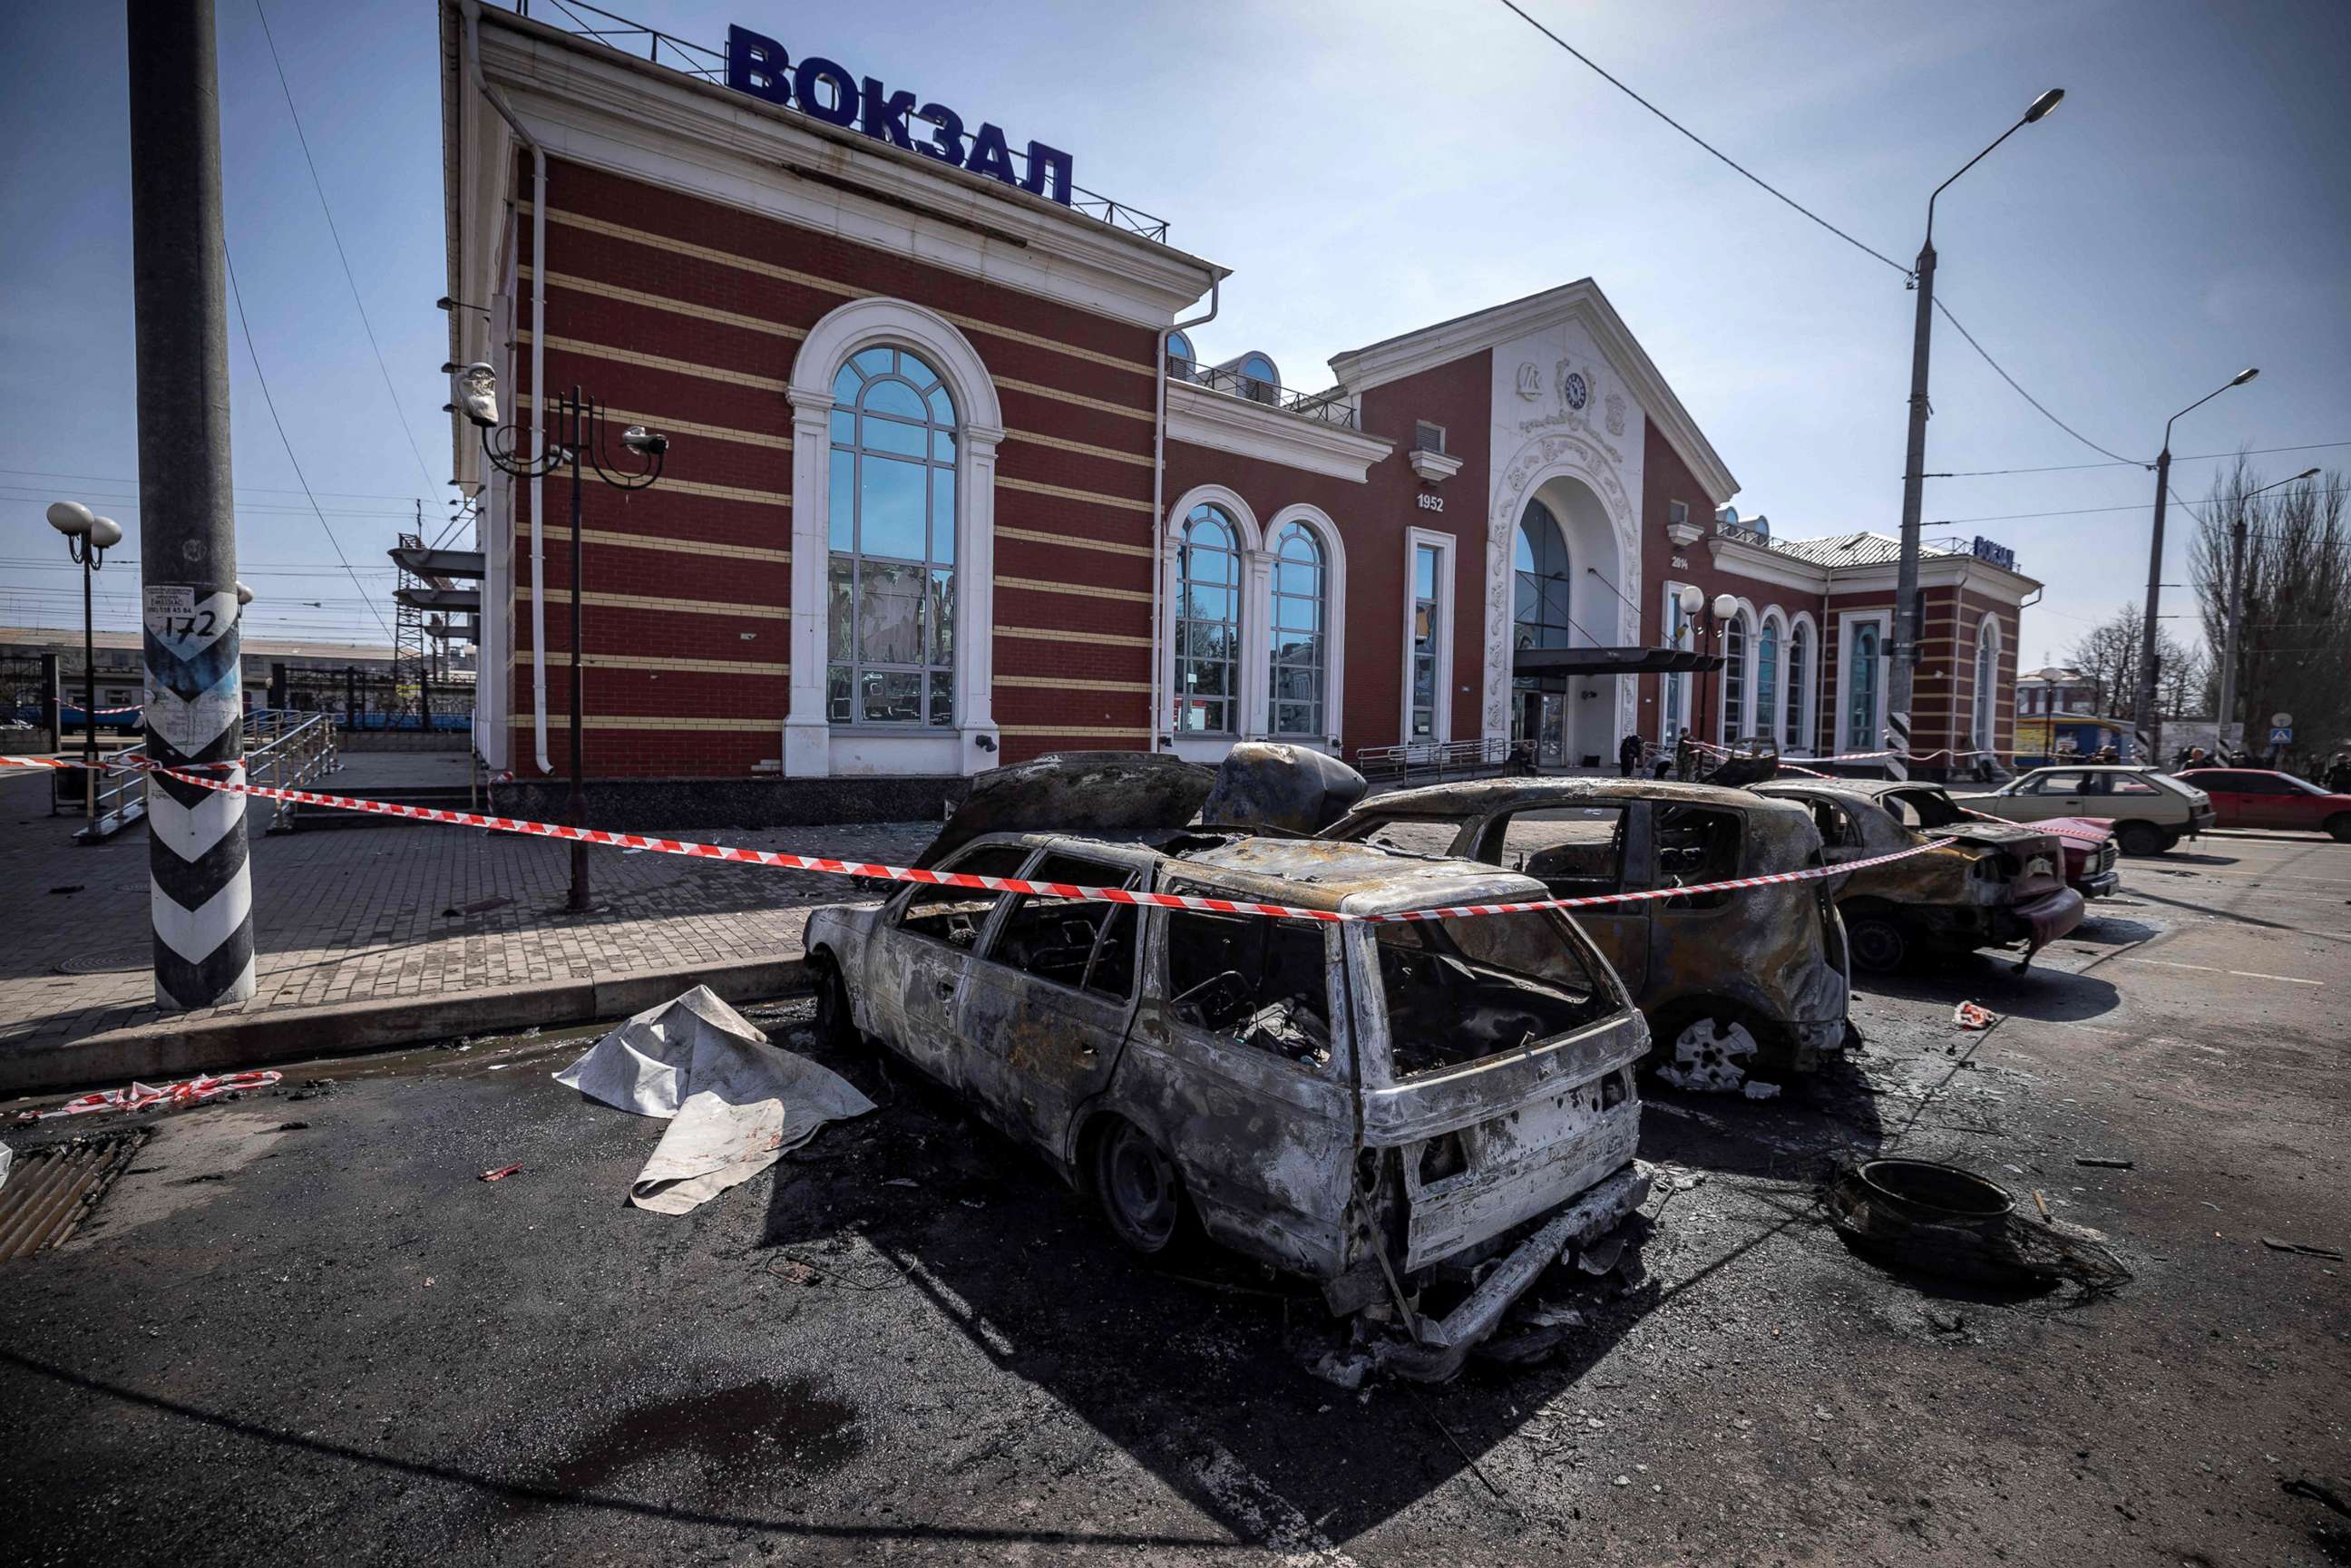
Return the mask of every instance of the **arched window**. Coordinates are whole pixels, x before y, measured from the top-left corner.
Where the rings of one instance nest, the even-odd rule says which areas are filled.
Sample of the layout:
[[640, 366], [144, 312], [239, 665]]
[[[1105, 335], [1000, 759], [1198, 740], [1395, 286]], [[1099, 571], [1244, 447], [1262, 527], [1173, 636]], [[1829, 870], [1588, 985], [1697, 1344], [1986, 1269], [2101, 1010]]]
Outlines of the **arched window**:
[[1746, 683], [1750, 632], [1745, 611], [1736, 612], [1723, 626], [1723, 650], [1721, 723], [1720, 743], [1728, 745], [1744, 735], [1747, 724]]
[[1241, 396], [1268, 404], [1278, 403], [1280, 384], [1278, 371], [1271, 361], [1262, 353], [1251, 352], [1241, 359], [1237, 367], [1239, 377]]
[[1973, 743], [1976, 750], [1987, 752], [1995, 748], [1998, 671], [2001, 653], [1999, 622], [1988, 614], [1980, 624], [1978, 637], [1973, 697]]
[[1783, 746], [1800, 752], [1810, 752], [1815, 741], [1804, 729], [1805, 684], [1809, 677], [1811, 632], [1808, 626], [1800, 621], [1791, 631], [1788, 640], [1785, 675]]
[[1562, 528], [1548, 507], [1539, 501], [1528, 503], [1514, 541], [1515, 595], [1513, 617], [1514, 645], [1520, 649], [1571, 647], [1571, 561]]
[[1325, 679], [1326, 568], [1323, 546], [1312, 528], [1295, 520], [1283, 528], [1276, 541], [1270, 595], [1270, 730], [1273, 735], [1319, 737], [1328, 733], [1323, 721]]
[[1166, 340], [1166, 370], [1169, 374], [1187, 381], [1194, 378], [1197, 370], [1196, 354], [1187, 335], [1180, 331], [1170, 331]]
[[1240, 553], [1234, 520], [1216, 505], [1204, 503], [1193, 508], [1184, 523], [1177, 556], [1175, 653], [1178, 731], [1189, 734], [1232, 734], [1238, 728]]
[[1764, 617], [1758, 638], [1756, 653], [1756, 675], [1755, 727], [1758, 734], [1778, 738], [1781, 644], [1782, 639], [1780, 622], [1776, 612]]
[[954, 723], [956, 413], [952, 396], [930, 365], [911, 351], [878, 345], [862, 350], [842, 365], [833, 380], [831, 424], [828, 716], [836, 725], [949, 726]]
[[1844, 750], [1858, 752], [1876, 748], [1876, 691], [1879, 675], [1879, 629], [1875, 622], [1864, 622], [1855, 629], [1852, 645], [1854, 667], [1845, 684], [1848, 691], [1848, 710], [1845, 720]]

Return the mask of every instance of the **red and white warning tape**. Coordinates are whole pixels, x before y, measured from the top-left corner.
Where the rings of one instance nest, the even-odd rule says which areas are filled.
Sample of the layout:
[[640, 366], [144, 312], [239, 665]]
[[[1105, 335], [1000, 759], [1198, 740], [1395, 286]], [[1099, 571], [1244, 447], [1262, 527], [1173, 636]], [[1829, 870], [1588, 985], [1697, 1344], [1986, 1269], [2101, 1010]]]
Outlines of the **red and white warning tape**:
[[204, 1103], [226, 1094], [256, 1091], [278, 1083], [283, 1074], [275, 1071], [256, 1071], [217, 1076], [203, 1075], [157, 1088], [134, 1082], [125, 1088], [82, 1094], [46, 1111], [19, 1113], [16, 1120], [21, 1123], [105, 1111], [142, 1110]]
[[[1842, 864], [1690, 885], [1557, 899], [1456, 906], [1371, 915], [1202, 896], [1149, 893], [846, 861], [653, 837], [243, 783], [214, 781], [148, 763], [146, 769], [218, 791], [444, 824], [732, 862], [874, 879], [1165, 908], [1338, 923], [1394, 923], [1603, 906], [1760, 887], [1824, 878], [1899, 860], [1939, 847], [1932, 842]], [[79, 767], [78, 763], [47, 758], [0, 756], [0, 766]]]

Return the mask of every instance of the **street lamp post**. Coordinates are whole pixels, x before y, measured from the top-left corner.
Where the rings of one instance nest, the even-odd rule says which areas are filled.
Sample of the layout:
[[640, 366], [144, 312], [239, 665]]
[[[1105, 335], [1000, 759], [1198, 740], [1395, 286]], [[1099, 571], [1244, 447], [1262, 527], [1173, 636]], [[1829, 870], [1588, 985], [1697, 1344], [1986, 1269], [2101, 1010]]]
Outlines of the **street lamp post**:
[[[1709, 603], [1700, 589], [1693, 584], [1685, 584], [1677, 597], [1687, 620], [1697, 629], [1701, 615], [1706, 616], [1702, 632], [1696, 632], [1696, 640], [1700, 650], [1710, 654], [1725, 623], [1737, 612], [1738, 600], [1727, 592], [1719, 595]], [[1696, 711], [1691, 716], [1690, 734], [1702, 734], [1712, 706], [1714, 664], [1701, 664], [1701, 679]], [[1693, 768], [1678, 769], [1686, 776]], [[1737, 738], [1726, 736], [1725, 741]]]
[[2178, 419], [2226, 391], [2251, 382], [2259, 374], [2258, 367], [2250, 367], [2168, 419], [2162, 446], [2156, 465], [2157, 478], [2150, 552], [2150, 564], [2133, 717], [2135, 737], [2145, 753], [2134, 760], [2152, 765], [2161, 755], [2161, 725], [2158, 708], [2157, 639], [2169, 470], [2172, 459], [2168, 444], [2172, 427]]
[[[517, 450], [523, 434], [518, 425], [498, 425], [495, 371], [487, 363], [475, 362], [456, 372], [457, 406], [479, 430], [486, 457], [503, 472], [521, 477], [541, 477], [568, 467], [570, 491], [569, 698], [570, 757], [566, 814], [570, 826], [586, 827], [581, 662], [583, 549], [582, 544], [582, 459], [605, 484], [622, 490], [643, 490], [659, 480], [668, 445], [667, 436], [633, 424], [620, 436], [622, 446], [635, 455], [641, 466], [624, 469], [609, 460], [605, 446], [605, 409], [576, 386], [551, 404], [553, 443], [526, 456]], [[572, 841], [568, 912], [583, 915], [591, 909], [587, 844]]]
[[2265, 491], [2314, 478], [2322, 470], [2314, 465], [2301, 473], [2246, 493], [2239, 501], [2231, 528], [2231, 559], [2217, 705], [2216, 743], [2225, 757], [2241, 748], [2242, 734], [2238, 735], [2236, 746], [2231, 746], [2229, 733], [2234, 723], [2240, 665], [2246, 545], [2250, 529], [2244, 503]]
[[66, 538], [70, 559], [82, 568], [85, 619], [84, 708], [85, 712], [84, 767], [86, 821], [95, 826], [98, 764], [97, 716], [95, 686], [93, 575], [102, 568], [104, 552], [120, 542], [124, 532], [114, 519], [95, 516], [87, 506], [72, 501], [57, 501], [47, 507], [47, 517], [51, 526]]
[[[1906, 737], [1896, 748], [1907, 750], [1919, 629], [1917, 619], [1926, 431], [1929, 413], [1928, 379], [1936, 252], [1932, 238], [1935, 204], [1941, 193], [2020, 129], [2043, 119], [2065, 96], [2063, 89], [2052, 89], [2036, 99], [2021, 119], [1933, 191], [1928, 201], [1925, 240], [1916, 265], [1917, 302], [1907, 430], [1894, 637], [1889, 683], [1889, 716]], [[1896, 777], [1901, 777], [1900, 758], [1896, 758]]]

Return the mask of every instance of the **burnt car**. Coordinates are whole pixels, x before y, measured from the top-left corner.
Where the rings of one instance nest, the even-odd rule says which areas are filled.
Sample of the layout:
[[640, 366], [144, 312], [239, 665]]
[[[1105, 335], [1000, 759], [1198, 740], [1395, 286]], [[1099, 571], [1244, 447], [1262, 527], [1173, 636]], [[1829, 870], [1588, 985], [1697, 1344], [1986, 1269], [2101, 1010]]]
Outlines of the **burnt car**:
[[[1824, 865], [1821, 838], [1807, 810], [1735, 789], [1662, 780], [1582, 778], [1469, 780], [1376, 795], [1324, 832], [1324, 836], [1432, 856], [1461, 856], [1534, 878], [1555, 898], [1697, 885]], [[1650, 1021], [1661, 1078], [1681, 1088], [1741, 1088], [1751, 1067], [1782, 1073], [1809, 1071], [1846, 1042], [1850, 990], [1844, 934], [1834, 902], [1834, 878], [1660, 898], [1574, 910], [1573, 919], [1607, 957]]]
[[2074, 930], [2085, 915], [2084, 894], [2066, 885], [2062, 840], [2040, 828], [1967, 819], [1937, 787], [1868, 780], [1776, 780], [1750, 787], [1761, 796], [1801, 804], [1813, 810], [1830, 863], [1843, 863], [1930, 844], [1935, 847], [1896, 862], [1854, 872], [1836, 894], [1856, 967], [1874, 971], [1895, 970], [1927, 951], [1957, 952], [2025, 944], [2020, 973], [2043, 946]]
[[[2064, 881], [2086, 900], [2107, 896], [2119, 890], [2118, 847], [2112, 821], [2089, 818], [2052, 818], [2031, 824], [2031, 831], [2053, 835], [2063, 851]], [[1840, 781], [1870, 793], [1906, 825], [1933, 837], [2003, 824], [1957, 802], [1944, 786], [1928, 782]]]
[[1489, 868], [1296, 838], [1187, 829], [1134, 842], [1034, 831], [982, 833], [941, 857], [939, 870], [1302, 909], [1343, 919], [1143, 906], [1061, 896], [909, 883], [878, 904], [819, 908], [805, 931], [825, 1031], [872, 1037], [950, 1090], [1091, 1196], [1113, 1235], [1138, 1253], [1158, 1254], [1196, 1230], [1244, 1257], [1318, 1281], [1332, 1309], [1363, 1327], [1375, 1358], [1411, 1377], [1446, 1377], [1546, 1267], [1618, 1226], [1646, 1197], [1648, 1177], [1634, 1162], [1640, 1107], [1632, 1071], [1649, 1045], [1645, 1022], [1591, 941], [1555, 912], [1389, 921], [1367, 918], [1439, 907], [1541, 899], [1539, 883]]

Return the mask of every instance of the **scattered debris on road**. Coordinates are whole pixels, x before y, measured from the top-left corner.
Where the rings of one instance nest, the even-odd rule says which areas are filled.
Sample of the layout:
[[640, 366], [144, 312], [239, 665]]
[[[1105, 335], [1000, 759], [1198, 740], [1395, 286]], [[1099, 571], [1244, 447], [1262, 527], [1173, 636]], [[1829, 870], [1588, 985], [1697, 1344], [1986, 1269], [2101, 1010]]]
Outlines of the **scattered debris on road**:
[[1975, 1002], [1963, 1000], [1955, 1007], [1953, 1020], [1960, 1029], [1972, 1030], [1987, 1030], [1998, 1020], [1998, 1016]]
[[151, 1134], [144, 1130], [77, 1138], [25, 1153], [21, 1168], [0, 1192], [0, 1260], [19, 1259], [63, 1244], [92, 1211]]
[[477, 1178], [484, 1183], [494, 1183], [518, 1173], [524, 1168], [519, 1163], [502, 1167], [482, 1170]]
[[2261, 1239], [2263, 1246], [2273, 1250], [2318, 1257], [2341, 1261], [2346, 1256], [2341, 1250], [2311, 1244], [2295, 1242], [2264, 1235]]
[[775, 1164], [783, 1154], [808, 1142], [830, 1121], [862, 1115], [875, 1107], [840, 1075], [801, 1056], [781, 1050], [706, 987], [698, 986], [670, 1002], [647, 1009], [624, 1021], [554, 1078], [596, 1101], [671, 1124], [629, 1190], [631, 1204], [664, 1214], [681, 1215]]
[[2075, 1155], [2073, 1163], [2079, 1166], [2129, 1170], [2135, 1168], [2135, 1161], [2130, 1159], [2091, 1155]]

